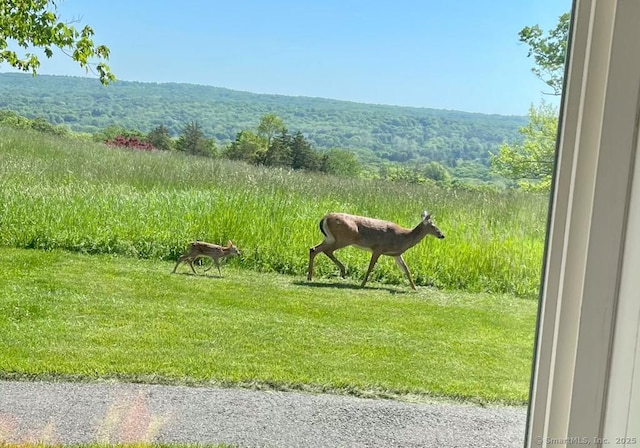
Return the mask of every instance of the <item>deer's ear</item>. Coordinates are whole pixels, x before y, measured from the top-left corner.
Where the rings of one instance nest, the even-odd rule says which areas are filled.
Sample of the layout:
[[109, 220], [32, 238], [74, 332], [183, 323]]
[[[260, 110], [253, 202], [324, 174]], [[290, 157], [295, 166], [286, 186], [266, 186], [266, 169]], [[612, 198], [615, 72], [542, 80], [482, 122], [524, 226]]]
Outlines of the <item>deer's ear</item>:
[[233, 244], [231, 240], [228, 240], [227, 245], [228, 247], [233, 246]]
[[423, 211], [422, 214], [422, 219], [423, 221], [428, 220], [426, 221], [430, 220], [430, 215], [427, 211]]

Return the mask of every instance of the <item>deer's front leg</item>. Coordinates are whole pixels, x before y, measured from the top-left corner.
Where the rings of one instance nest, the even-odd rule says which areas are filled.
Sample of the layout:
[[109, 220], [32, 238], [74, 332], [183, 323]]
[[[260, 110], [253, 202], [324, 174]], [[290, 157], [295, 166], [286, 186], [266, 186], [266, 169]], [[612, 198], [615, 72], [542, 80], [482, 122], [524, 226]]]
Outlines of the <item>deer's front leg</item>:
[[407, 277], [410, 283], [413, 290], [417, 290], [415, 284], [412, 279], [409, 269], [406, 264], [401, 254], [398, 256], [394, 257], [396, 262], [401, 269], [402, 270], [403, 270]]

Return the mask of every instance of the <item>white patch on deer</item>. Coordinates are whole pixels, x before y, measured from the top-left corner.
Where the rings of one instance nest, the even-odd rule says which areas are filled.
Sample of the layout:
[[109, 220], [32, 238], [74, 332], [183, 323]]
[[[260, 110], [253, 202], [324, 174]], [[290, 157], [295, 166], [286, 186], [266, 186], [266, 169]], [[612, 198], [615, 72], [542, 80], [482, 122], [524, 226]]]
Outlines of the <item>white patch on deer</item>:
[[325, 237], [325, 241], [329, 244], [333, 244], [335, 241], [335, 237], [333, 236], [326, 223], [326, 218], [322, 220], [322, 230], [324, 231]]

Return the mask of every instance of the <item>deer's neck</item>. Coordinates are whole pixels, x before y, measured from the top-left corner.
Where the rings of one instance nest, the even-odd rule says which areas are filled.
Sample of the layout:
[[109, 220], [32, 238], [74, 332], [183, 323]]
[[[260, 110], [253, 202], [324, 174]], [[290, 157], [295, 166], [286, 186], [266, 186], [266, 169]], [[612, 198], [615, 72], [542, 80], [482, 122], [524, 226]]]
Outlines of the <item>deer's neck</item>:
[[410, 248], [414, 246], [420, 242], [427, 234], [428, 228], [421, 222], [409, 232], [405, 234], [405, 250]]

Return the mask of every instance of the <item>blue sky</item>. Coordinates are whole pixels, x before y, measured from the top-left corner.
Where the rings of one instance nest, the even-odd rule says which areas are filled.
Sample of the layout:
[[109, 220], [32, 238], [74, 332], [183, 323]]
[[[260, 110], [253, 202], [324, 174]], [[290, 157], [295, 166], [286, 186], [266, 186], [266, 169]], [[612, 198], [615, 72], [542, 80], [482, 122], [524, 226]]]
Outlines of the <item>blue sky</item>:
[[[95, 42], [109, 46], [111, 53], [109, 64], [118, 79], [129, 81], [194, 83], [260, 93], [321, 97], [369, 103], [448, 109], [487, 113], [525, 115], [529, 107], [541, 101], [546, 86], [531, 73], [532, 60], [526, 57], [528, 47], [519, 43], [517, 33], [525, 26], [538, 24], [546, 30], [555, 26], [559, 16], [570, 9], [571, 0], [419, 0], [371, 1], [351, 0], [295, 1], [291, 0], [247, 1], [183, 0], [179, 2], [139, 0], [118, 0], [102, 1], [66, 0], [59, 3], [59, 14], [64, 21], [78, 19], [78, 25], [89, 24], [96, 30]], [[86, 76], [85, 72], [67, 57], [58, 53], [51, 59], [43, 58], [39, 73]]]

